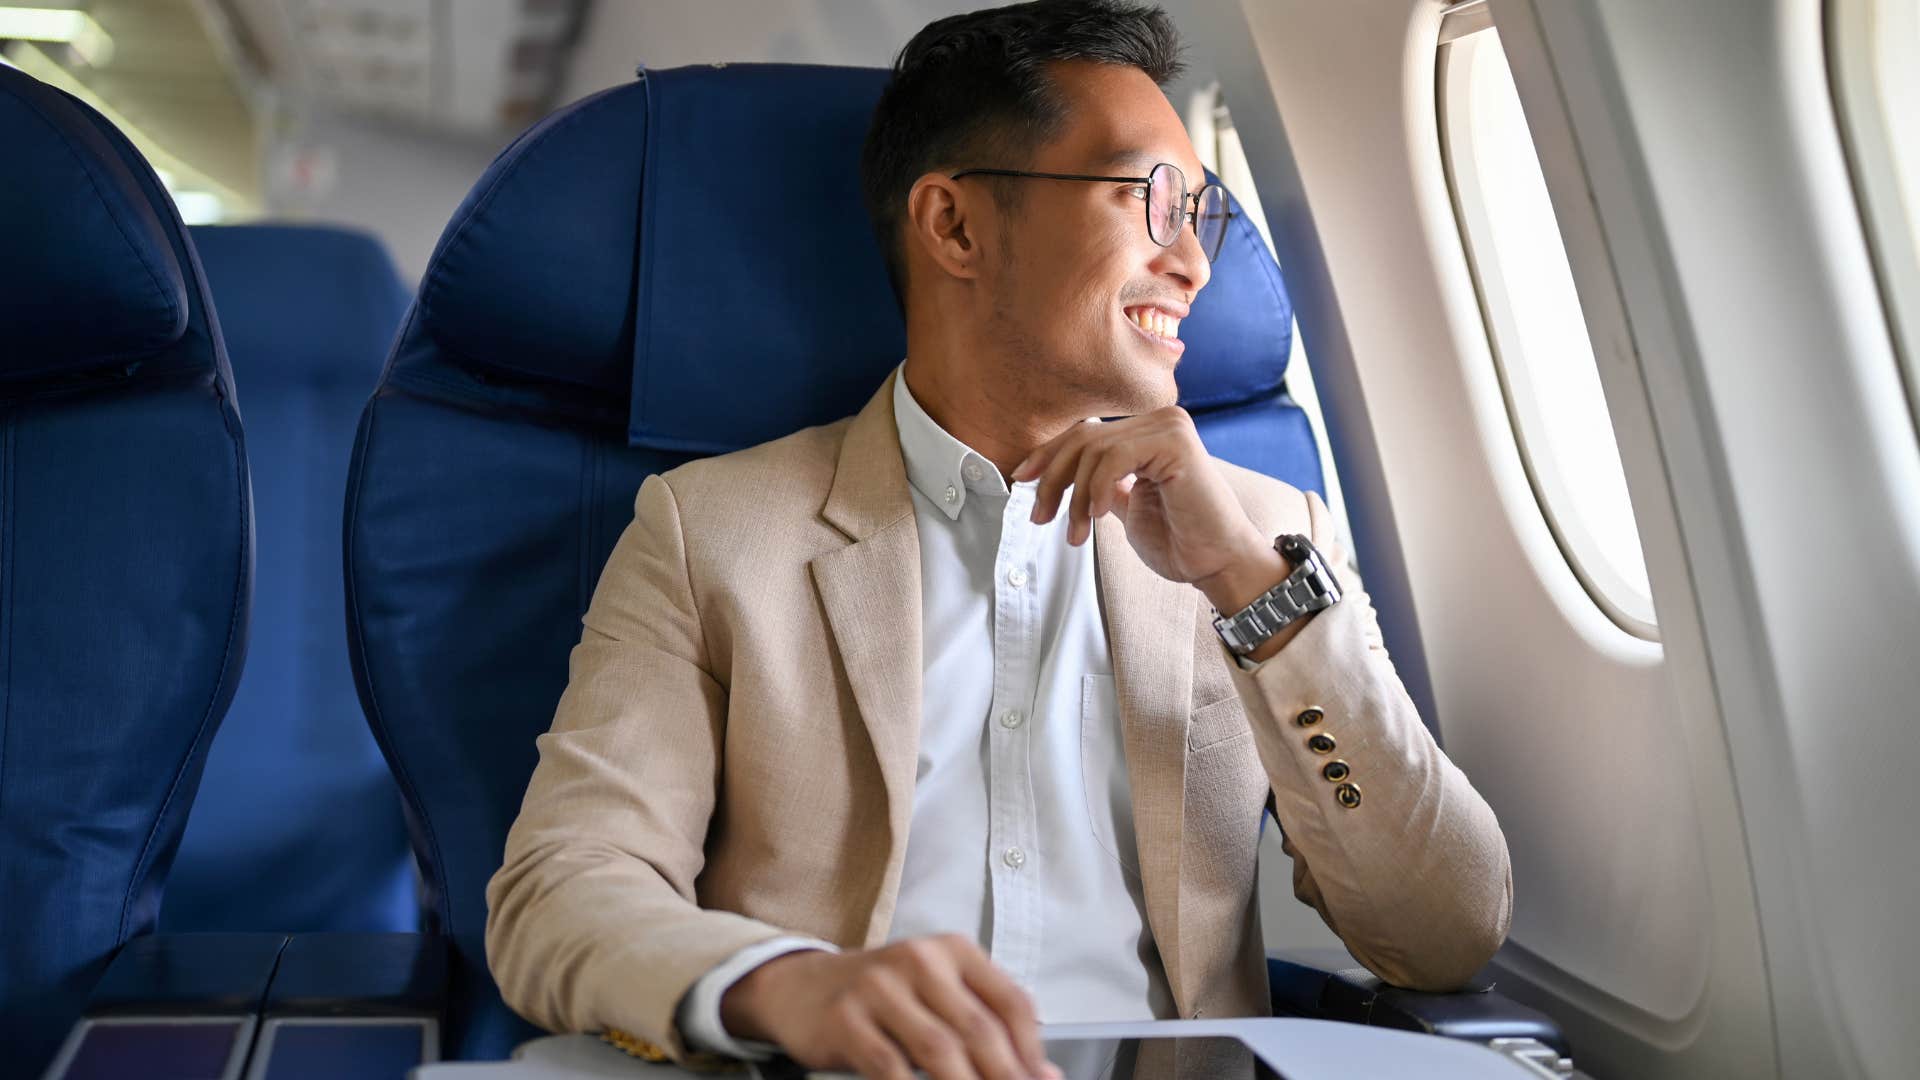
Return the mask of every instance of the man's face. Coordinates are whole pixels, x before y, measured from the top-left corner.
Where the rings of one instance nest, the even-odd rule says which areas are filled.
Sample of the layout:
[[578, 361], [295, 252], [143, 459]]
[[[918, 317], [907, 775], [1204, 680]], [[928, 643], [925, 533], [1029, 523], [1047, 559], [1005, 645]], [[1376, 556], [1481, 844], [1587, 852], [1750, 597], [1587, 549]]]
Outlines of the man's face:
[[[1083, 415], [1131, 415], [1175, 403], [1174, 372], [1183, 350], [1176, 325], [1209, 277], [1209, 264], [1189, 224], [1171, 247], [1159, 247], [1148, 234], [1145, 185], [1016, 178], [1005, 182], [1020, 185], [1017, 210], [1003, 219], [994, 243], [1001, 254], [982, 269], [991, 338], [1036, 397]], [[1145, 177], [1156, 163], [1169, 162], [1183, 171], [1192, 190], [1206, 178], [1180, 120], [1156, 83], [1137, 68], [1091, 63], [1061, 63], [1049, 73], [1069, 105], [1063, 135], [1042, 148], [1026, 166], [1030, 171]]]

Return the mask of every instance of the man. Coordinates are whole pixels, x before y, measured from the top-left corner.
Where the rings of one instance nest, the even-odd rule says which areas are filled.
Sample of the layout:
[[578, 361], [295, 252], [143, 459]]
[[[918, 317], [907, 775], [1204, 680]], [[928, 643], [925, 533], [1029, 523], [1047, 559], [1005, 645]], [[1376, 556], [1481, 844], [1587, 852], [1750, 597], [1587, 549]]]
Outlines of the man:
[[906, 316], [909, 358], [857, 417], [649, 479], [596, 591], [557, 714], [489, 894], [488, 957], [505, 997], [521, 1013], [553, 1030], [621, 1030], [682, 1057], [700, 1051], [751, 1057], [777, 1044], [802, 1063], [883, 1077], [1004, 1078], [1058, 1075], [1042, 1053], [1035, 1021], [1258, 1015], [1268, 1008], [1255, 888], [1259, 815], [1269, 805], [1284, 828], [1296, 888], [1368, 967], [1395, 984], [1438, 991], [1462, 984], [1504, 941], [1512, 901], [1507, 851], [1493, 813], [1420, 725], [1318, 498], [1209, 458], [1175, 397], [1179, 321], [1206, 280], [1225, 218], [1181, 125], [1159, 87], [1177, 71], [1178, 42], [1165, 13], [1124, 3], [1067, 0], [960, 15], [931, 24], [905, 47], [874, 116], [862, 167], [867, 199]]

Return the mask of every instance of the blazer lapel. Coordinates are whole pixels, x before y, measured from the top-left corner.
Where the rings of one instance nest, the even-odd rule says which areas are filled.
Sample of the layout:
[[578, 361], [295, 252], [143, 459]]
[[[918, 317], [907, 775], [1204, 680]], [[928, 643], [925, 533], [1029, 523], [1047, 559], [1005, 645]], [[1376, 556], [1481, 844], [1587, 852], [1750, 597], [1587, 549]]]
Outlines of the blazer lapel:
[[813, 559], [809, 566], [856, 704], [874, 751], [884, 783], [891, 845], [881, 896], [877, 897], [867, 937], [869, 947], [883, 942], [891, 924], [911, 818], [921, 707], [920, 546], [892, 408], [891, 377], [848, 427], [823, 517], [849, 537], [848, 546]]
[[1198, 594], [1192, 585], [1165, 580], [1139, 560], [1117, 518], [1108, 515], [1096, 522], [1094, 538], [1099, 587], [1116, 681], [1143, 887], [1149, 920], [1173, 994], [1183, 1014], [1192, 998], [1181, 984], [1179, 904], [1186, 754], [1186, 726], [1191, 710], [1194, 634]]

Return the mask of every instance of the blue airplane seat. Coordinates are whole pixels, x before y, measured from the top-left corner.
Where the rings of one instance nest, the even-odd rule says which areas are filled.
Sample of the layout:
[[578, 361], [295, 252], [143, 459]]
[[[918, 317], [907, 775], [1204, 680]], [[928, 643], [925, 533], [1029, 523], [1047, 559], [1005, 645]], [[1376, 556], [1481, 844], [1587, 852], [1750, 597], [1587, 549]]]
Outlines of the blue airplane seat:
[[5, 182], [0, 189], [0, 450], [0, 914], [0, 1073], [36, 1076], [65, 1035], [110, 959], [125, 941], [151, 931], [210, 742], [233, 695], [245, 652], [253, 563], [246, 449], [220, 332], [191, 241], [157, 177], [123, 136], [88, 106], [11, 68], [0, 67], [0, 145], [6, 148]]
[[421, 925], [416, 875], [397, 788], [362, 715], [347, 657], [339, 521], [355, 429], [411, 297], [386, 250], [371, 234], [333, 227], [240, 224], [191, 230], [219, 310], [235, 377], [246, 399], [258, 541], [249, 665], [209, 757], [160, 914], [162, 931], [412, 931]]
[[[449, 935], [455, 952], [448, 1056], [498, 1058], [535, 1030], [505, 1010], [485, 970], [485, 891], [567, 677], [567, 661], [596, 582], [645, 477], [700, 455], [728, 452], [857, 412], [904, 353], [904, 333], [858, 193], [858, 155], [884, 70], [742, 64], [657, 71], [559, 110], [514, 141], [480, 179], [443, 234], [374, 398], [363, 413], [348, 492], [346, 535], [351, 653], [366, 712], [407, 798], [435, 928]], [[1280, 389], [1287, 321], [1276, 319], [1277, 277], [1257, 307], [1197, 306], [1183, 333], [1198, 342], [1255, 340], [1260, 357], [1227, 367], [1198, 344], [1182, 370], [1237, 437], [1264, 419], [1279, 434], [1289, 421]], [[1253, 250], [1238, 242], [1220, 276], [1259, 271], [1240, 267]], [[1247, 434], [1248, 453], [1266, 452]]]
[[1295, 487], [1326, 495], [1317, 442], [1306, 413], [1288, 396], [1285, 380], [1292, 343], [1293, 311], [1276, 262], [1249, 217], [1235, 213], [1214, 265], [1211, 280], [1195, 299], [1179, 333], [1188, 346], [1176, 373], [1182, 403], [1211, 453], [1234, 464], [1287, 481]]

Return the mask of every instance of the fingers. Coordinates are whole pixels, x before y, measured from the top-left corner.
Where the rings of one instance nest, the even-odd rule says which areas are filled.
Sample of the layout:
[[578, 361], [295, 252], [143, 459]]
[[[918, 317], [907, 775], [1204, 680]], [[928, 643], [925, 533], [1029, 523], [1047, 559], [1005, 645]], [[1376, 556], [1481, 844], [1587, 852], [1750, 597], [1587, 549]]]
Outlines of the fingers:
[[843, 1033], [846, 1060], [868, 1080], [912, 1080], [912, 1070], [908, 1060], [894, 1040], [887, 1035], [867, 1010], [848, 999], [836, 1011], [840, 1014], [834, 1017]]
[[[912, 1063], [937, 1080], [988, 1080], [974, 1069], [968, 1044], [922, 1000], [913, 984], [904, 978], [889, 973], [874, 980], [877, 991], [870, 1000], [870, 1013], [882, 1030], [905, 1050]], [[1012, 1080], [1012, 1077], [992, 1076], [990, 1080]]]
[[1103, 459], [1115, 456], [1112, 446], [1083, 451], [1079, 456], [1072, 484], [1074, 494], [1070, 503], [1068, 521], [1068, 541], [1070, 545], [1077, 546], [1084, 542], [1091, 533], [1092, 519], [1090, 512], [1092, 501], [1092, 489], [1088, 480]]
[[1043, 480], [1042, 491], [1037, 495], [1033, 521], [1043, 524], [1055, 515], [1057, 502], [1064, 496], [1064, 485], [1070, 485], [1073, 493], [1067, 505], [1067, 542], [1078, 547], [1091, 537], [1094, 522], [1116, 506], [1124, 506], [1136, 472], [1151, 466], [1150, 445], [1142, 446], [1143, 440], [1122, 437], [1090, 441], [1055, 458], [1048, 472], [1049, 481], [1056, 476], [1062, 478], [1062, 487], [1056, 487]]
[[1135, 478], [1136, 471], [1143, 464], [1134, 462], [1128, 454], [1110, 453], [1101, 456], [1093, 469], [1084, 470], [1076, 484], [1083, 484], [1089, 495], [1088, 517], [1089, 523], [1116, 508], [1124, 512]]
[[852, 977], [809, 1028], [811, 1046], [787, 1048], [803, 1065], [853, 1067], [867, 1077], [906, 1080], [917, 1067], [936, 1080], [1059, 1080], [1060, 1073], [1046, 1059], [1034, 1010], [1025, 993], [968, 937], [950, 935], [908, 940], [842, 960], [856, 967]]
[[1055, 516], [1060, 502], [1077, 469], [1080, 456], [1094, 432], [1096, 425], [1081, 424], [1044, 445], [1019, 466], [1012, 475], [1016, 482], [1038, 478], [1034, 506], [1030, 520], [1036, 524], [1044, 524]]
[[1050, 1063], [1046, 1056], [1034, 1007], [1026, 992], [975, 947], [970, 956], [961, 957], [960, 976], [967, 988], [998, 1017], [1027, 1075], [1034, 1077], [1059, 1077], [1059, 1070]]
[[943, 977], [927, 979], [920, 988], [922, 998], [950, 1031], [957, 1035], [970, 1058], [973, 1068], [983, 1080], [1027, 1080], [1035, 1074], [1022, 1065], [1005, 1021], [953, 973], [942, 973]]
[[1183, 471], [1179, 463], [1206, 456], [1189, 416], [1175, 405], [1149, 414], [1098, 424], [1078, 424], [1037, 449], [1010, 474], [1015, 482], [1038, 480], [1031, 520], [1042, 525], [1054, 519], [1070, 486], [1074, 493], [1067, 507], [1069, 542], [1078, 546], [1091, 535], [1093, 521], [1117, 507], [1125, 508], [1131, 488], [1121, 484], [1132, 474], [1162, 482]]

